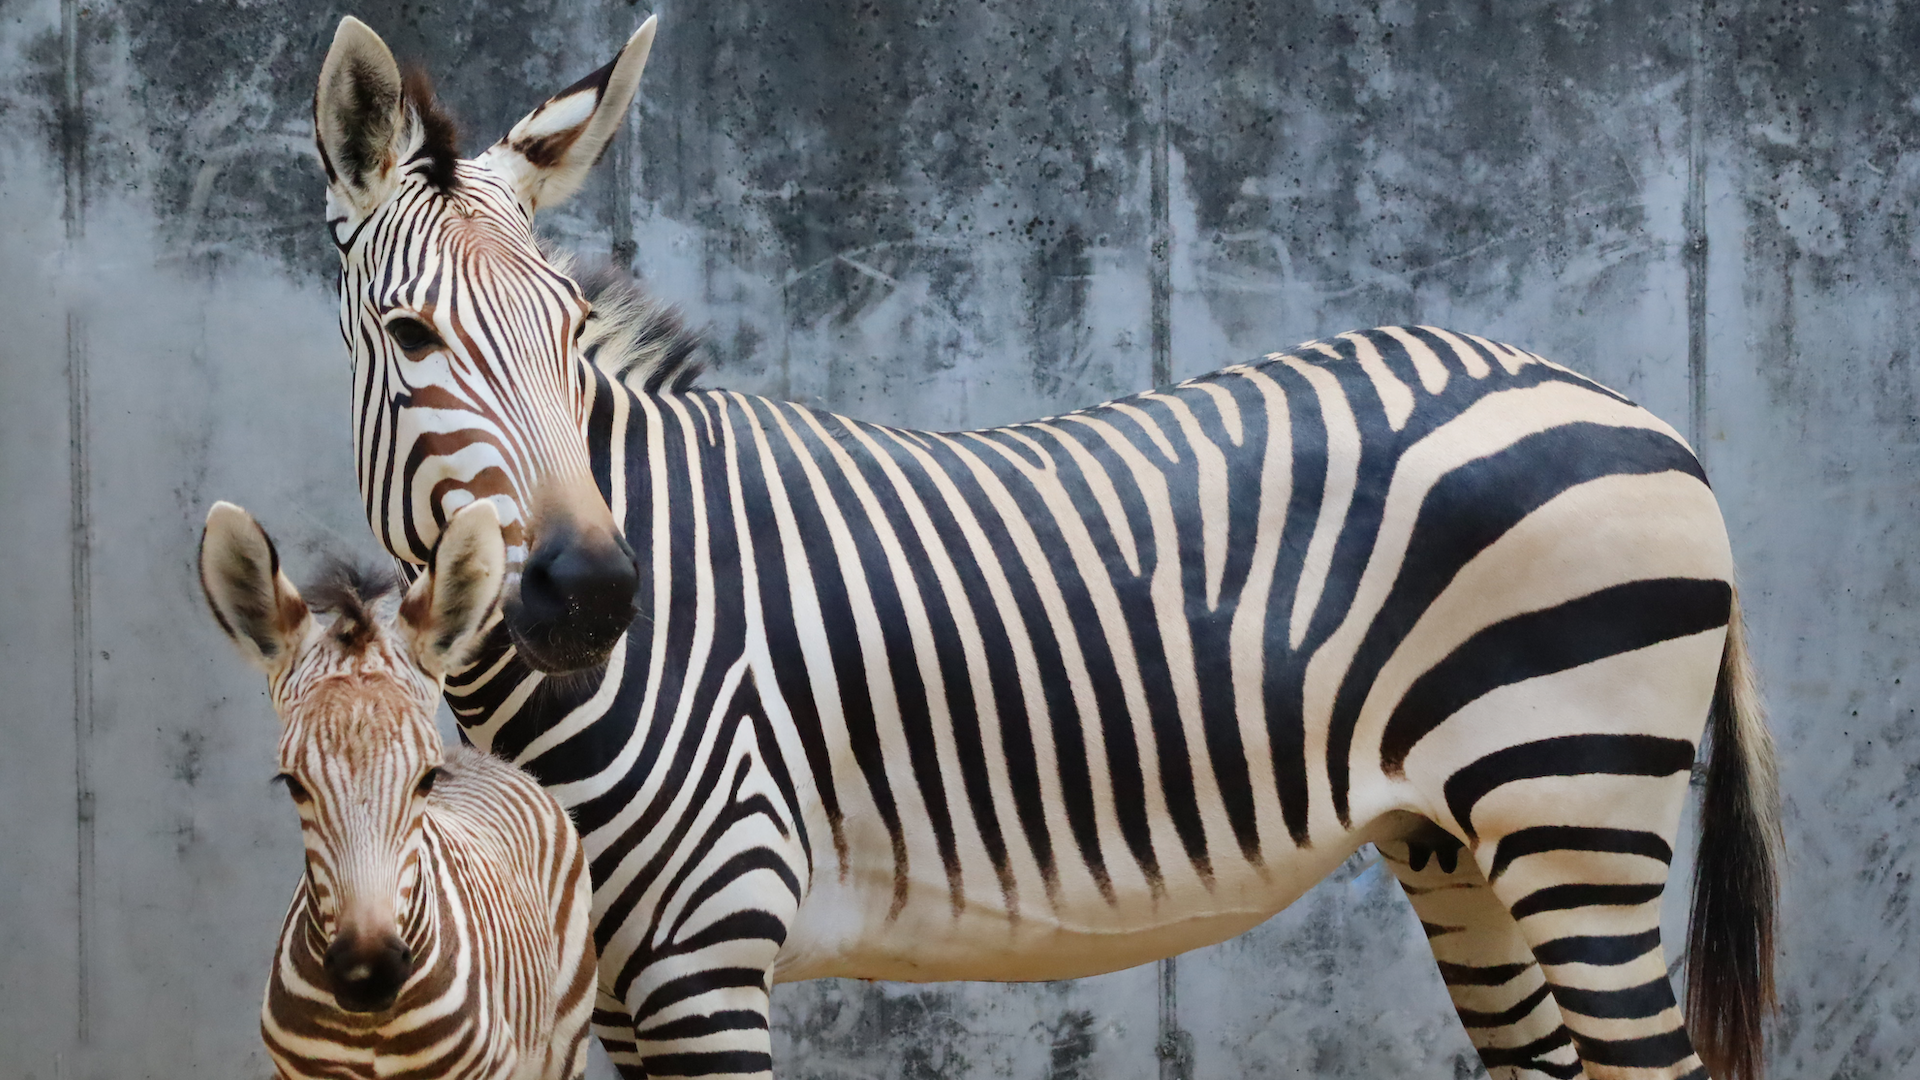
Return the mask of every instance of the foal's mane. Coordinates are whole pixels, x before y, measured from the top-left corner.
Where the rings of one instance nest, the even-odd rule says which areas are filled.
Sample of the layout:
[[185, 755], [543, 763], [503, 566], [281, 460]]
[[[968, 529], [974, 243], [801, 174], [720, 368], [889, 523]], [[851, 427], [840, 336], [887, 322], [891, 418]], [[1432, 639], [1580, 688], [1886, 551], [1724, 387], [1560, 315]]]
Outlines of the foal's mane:
[[328, 554], [311, 583], [302, 593], [310, 610], [318, 614], [332, 614], [335, 618], [328, 632], [347, 652], [358, 652], [372, 640], [379, 624], [374, 608], [381, 600], [398, 592], [401, 584], [398, 575], [390, 566]]

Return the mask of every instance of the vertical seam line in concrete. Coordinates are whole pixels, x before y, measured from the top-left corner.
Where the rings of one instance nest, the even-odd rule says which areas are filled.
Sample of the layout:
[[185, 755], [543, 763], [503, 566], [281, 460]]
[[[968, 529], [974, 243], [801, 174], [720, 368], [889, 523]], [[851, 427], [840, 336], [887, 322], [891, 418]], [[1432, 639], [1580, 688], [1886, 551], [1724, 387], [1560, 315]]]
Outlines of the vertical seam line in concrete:
[[[1151, 383], [1157, 387], [1171, 383], [1171, 285], [1170, 156], [1169, 51], [1171, 47], [1171, 0], [1148, 0], [1148, 67], [1149, 156]], [[1159, 1080], [1184, 1080], [1187, 1073], [1181, 1052], [1183, 1042], [1177, 1007], [1177, 960], [1168, 956], [1157, 964], [1157, 1029], [1156, 1052]]]
[[[613, 262], [625, 272], [632, 273], [637, 256], [632, 206], [634, 185], [632, 170], [637, 157], [638, 122], [635, 115], [643, 105], [646, 90], [644, 80], [634, 101], [630, 102], [615, 136], [610, 216], [611, 234], [610, 254]], [[608, 8], [614, 41], [624, 43], [632, 32], [631, 21], [633, 8], [627, 0], [612, 0]]]
[[1177, 957], [1167, 957], [1158, 962], [1157, 969], [1158, 1027], [1156, 1047], [1159, 1080], [1190, 1080], [1192, 1073], [1192, 1037], [1180, 1025], [1177, 991], [1178, 972]]
[[1156, 387], [1172, 382], [1171, 351], [1171, 261], [1172, 247], [1169, 182], [1170, 127], [1168, 51], [1170, 47], [1170, 0], [1148, 0], [1148, 30], [1150, 83], [1148, 108], [1151, 116], [1149, 157], [1150, 179], [1150, 274], [1151, 382]]
[[1706, 455], [1707, 272], [1708, 268], [1708, 242], [1705, 201], [1706, 170], [1705, 137], [1706, 21], [1711, 0], [1697, 0], [1690, 13], [1688, 98], [1687, 102], [1688, 180], [1684, 213], [1688, 359], [1689, 437], [1696, 455], [1704, 462]]
[[[87, 355], [84, 312], [69, 295], [65, 325], [69, 401], [70, 561], [73, 647], [74, 769], [76, 799], [75, 926], [76, 1038], [81, 1047], [90, 1042], [90, 906], [94, 892], [95, 806], [91, 778], [91, 741], [93, 730], [93, 697], [91, 619], [91, 533]], [[72, 260], [85, 231], [87, 130], [85, 125], [79, 0], [61, 0], [62, 67], [61, 138], [64, 237], [67, 257]]]

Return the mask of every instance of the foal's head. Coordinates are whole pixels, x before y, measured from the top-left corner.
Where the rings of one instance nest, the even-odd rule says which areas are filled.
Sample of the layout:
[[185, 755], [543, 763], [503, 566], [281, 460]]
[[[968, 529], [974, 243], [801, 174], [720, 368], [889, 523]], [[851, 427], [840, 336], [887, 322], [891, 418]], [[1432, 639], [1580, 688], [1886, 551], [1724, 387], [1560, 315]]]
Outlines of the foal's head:
[[272, 703], [283, 723], [277, 770], [301, 817], [308, 883], [327, 942], [323, 962], [340, 1007], [359, 1013], [386, 1010], [413, 971], [414, 958], [401, 920], [418, 886], [423, 811], [443, 757], [434, 714], [446, 670], [460, 663], [496, 609], [505, 558], [498, 519], [489, 503], [476, 503], [453, 516], [432, 554], [430, 570], [402, 595], [394, 578], [340, 570], [314, 590], [310, 604], [281, 572], [275, 547], [251, 515], [222, 501], [208, 515], [200, 552], [201, 581], [215, 617], [243, 654], [267, 675]]
[[446, 521], [464, 504], [492, 499], [503, 521], [509, 558], [504, 620], [523, 659], [541, 671], [567, 671], [601, 662], [634, 618], [638, 575], [633, 555], [591, 472], [586, 440], [595, 384], [581, 344], [592, 310], [576, 282], [540, 252], [531, 226], [536, 212], [571, 197], [623, 123], [654, 36], [651, 18], [632, 36], [615, 61], [546, 101], [476, 159], [461, 159], [453, 125], [436, 104], [423, 76], [404, 78], [387, 46], [366, 25], [350, 17], [342, 20], [323, 66], [315, 101], [316, 139], [327, 182], [327, 224], [341, 256], [340, 327], [353, 360], [357, 473], [368, 519], [380, 541], [398, 558], [423, 564]]

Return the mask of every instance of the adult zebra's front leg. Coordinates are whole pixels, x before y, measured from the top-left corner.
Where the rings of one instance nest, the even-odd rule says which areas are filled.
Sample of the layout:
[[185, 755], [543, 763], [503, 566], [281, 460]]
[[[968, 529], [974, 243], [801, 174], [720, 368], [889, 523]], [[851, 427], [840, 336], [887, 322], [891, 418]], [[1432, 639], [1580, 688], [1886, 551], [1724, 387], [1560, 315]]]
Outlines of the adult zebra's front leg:
[[771, 1077], [769, 1016], [771, 971], [805, 892], [809, 873], [800, 815], [793, 805], [793, 785], [781, 762], [751, 677], [741, 667], [705, 730], [689, 737], [680, 758], [660, 766], [676, 770], [678, 781], [663, 785], [663, 813], [606, 882], [596, 882], [596, 916], [600, 918], [601, 990], [594, 1025], [610, 1058], [628, 1080], [680, 1077]]
[[1574, 1080], [1585, 1074], [1548, 982], [1516, 920], [1495, 894], [1475, 861], [1458, 840], [1430, 824], [1406, 839], [1378, 841], [1379, 853], [1398, 878], [1417, 913], [1461, 1021], [1493, 1080]]

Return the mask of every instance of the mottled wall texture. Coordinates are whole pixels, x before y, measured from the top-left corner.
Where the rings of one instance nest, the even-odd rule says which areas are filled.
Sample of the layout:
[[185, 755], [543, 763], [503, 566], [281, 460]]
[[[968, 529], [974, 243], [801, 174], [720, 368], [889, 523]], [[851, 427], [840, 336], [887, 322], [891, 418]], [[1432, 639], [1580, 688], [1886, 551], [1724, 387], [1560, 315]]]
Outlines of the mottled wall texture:
[[[589, 188], [542, 224], [556, 240], [627, 263], [709, 329], [715, 382], [911, 425], [968, 427], [1072, 407], [1352, 327], [1422, 320], [1512, 340], [1604, 379], [1692, 434], [1726, 507], [1782, 752], [1791, 845], [1774, 1065], [1784, 1078], [1897, 1077], [1920, 1072], [1920, 941], [1912, 899], [1920, 780], [1916, 508], [1920, 487], [1920, 6], [1888, 0], [1849, 3], [1441, 0], [830, 0], [725, 4], [667, 1], [640, 107]], [[0, 1076], [41, 1080], [264, 1076], [253, 1020], [269, 948], [299, 863], [295, 817], [267, 784], [275, 729], [263, 692], [204, 616], [190, 564], [200, 519], [215, 497], [245, 503], [287, 542], [297, 570], [323, 545], [368, 550], [352, 482], [347, 392], [307, 104], [338, 4], [257, 0], [5, 0], [0, 3], [0, 849]], [[912, 986], [819, 982], [777, 991], [778, 1063], [787, 1078], [1465, 1077], [1479, 1072], [1397, 886], [1362, 855], [1294, 908], [1241, 939], [1164, 964], [1071, 984]], [[477, 151], [544, 95], [602, 63], [646, 12], [622, 0], [362, 0], [356, 13], [435, 72]]]

